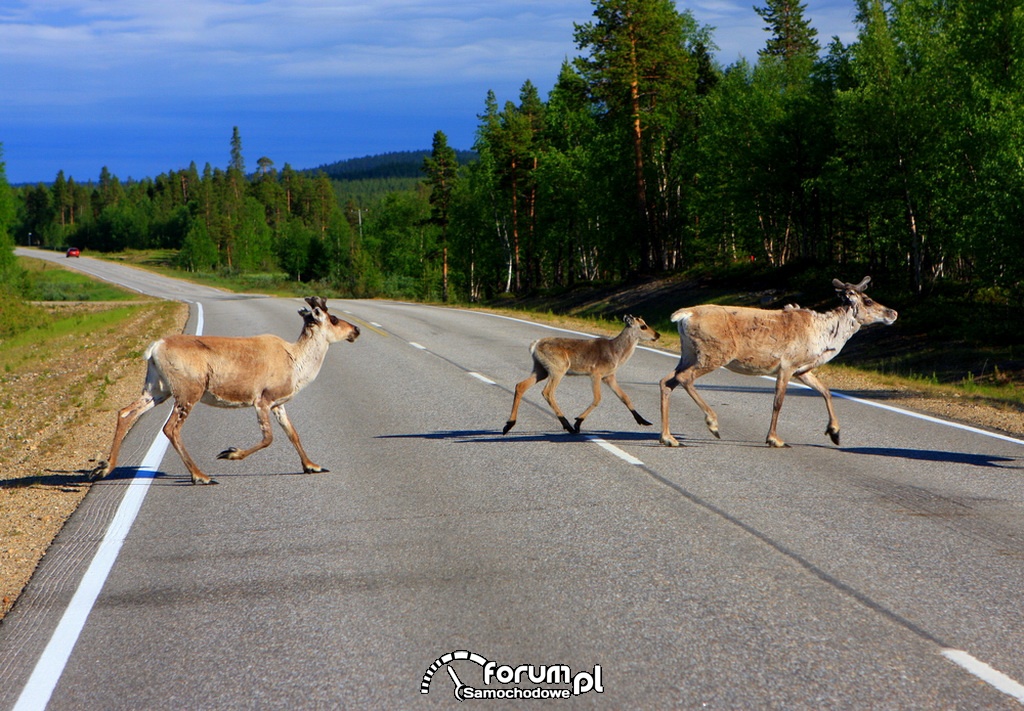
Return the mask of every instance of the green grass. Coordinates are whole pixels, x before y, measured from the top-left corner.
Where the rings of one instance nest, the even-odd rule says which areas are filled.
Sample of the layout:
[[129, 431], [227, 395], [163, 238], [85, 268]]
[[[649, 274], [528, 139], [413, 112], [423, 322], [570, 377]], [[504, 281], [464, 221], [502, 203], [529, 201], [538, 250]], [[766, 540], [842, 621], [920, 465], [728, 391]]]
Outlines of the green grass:
[[126, 302], [137, 299], [138, 295], [74, 271], [37, 259], [19, 258], [19, 265], [24, 271], [16, 292], [10, 288], [0, 288], [0, 348], [5, 350], [49, 334], [58, 336], [80, 326], [89, 327], [91, 323], [102, 324], [108, 317], [98, 313], [89, 314], [81, 313], [65, 315], [31, 302]]
[[101, 311], [76, 313], [63, 317], [51, 316], [47, 322], [37, 324], [33, 327], [0, 341], [0, 371], [8, 373], [30, 361], [45, 363], [53, 347], [53, 343], [68, 336], [90, 335], [103, 330], [116, 331], [117, 327], [133, 315], [143, 304], [111, 308]]
[[29, 258], [19, 258], [19, 262], [25, 272], [22, 294], [28, 301], [124, 301], [137, 299], [138, 295], [105, 282], [99, 281], [79, 272], [64, 268], [46, 261]]
[[0, 289], [0, 344], [5, 339], [35, 328], [48, 326], [52, 321], [52, 315], [43, 309], [27, 303], [20, 297], [4, 289]]

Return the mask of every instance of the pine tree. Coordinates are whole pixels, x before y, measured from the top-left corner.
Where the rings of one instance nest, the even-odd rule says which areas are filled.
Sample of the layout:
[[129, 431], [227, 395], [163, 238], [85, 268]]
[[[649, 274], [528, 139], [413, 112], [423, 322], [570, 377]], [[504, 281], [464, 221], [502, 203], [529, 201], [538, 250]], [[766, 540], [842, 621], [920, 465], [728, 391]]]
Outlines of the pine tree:
[[427, 174], [426, 183], [430, 188], [431, 222], [441, 228], [442, 272], [442, 300], [448, 303], [449, 297], [448, 230], [450, 219], [449, 215], [451, 207], [452, 196], [458, 171], [458, 161], [455, 151], [448, 145], [446, 135], [441, 131], [437, 131], [433, 138], [431, 155], [424, 160], [423, 170]]
[[755, 11], [766, 23], [765, 31], [772, 33], [764, 49], [759, 52], [761, 56], [777, 57], [788, 63], [798, 58], [816, 59], [820, 48], [816, 38], [817, 32], [803, 16], [807, 6], [797, 0], [766, 0], [766, 7], [754, 7]]
[[640, 269], [662, 268], [665, 264], [663, 207], [665, 198], [662, 182], [649, 178], [664, 173], [673, 125], [685, 109], [688, 94], [695, 93], [696, 65], [691, 54], [696, 43], [706, 40], [706, 30], [699, 30], [690, 12], [679, 13], [673, 0], [594, 0], [596, 21], [575, 26], [575, 40], [579, 49], [589, 51], [589, 56], [576, 59], [576, 66], [589, 84], [595, 104], [605, 107], [609, 119], [628, 134], [632, 151], [635, 222], [635, 242], [639, 247]]
[[236, 170], [243, 175], [245, 174], [245, 165], [242, 150], [242, 144], [240, 136], [239, 128], [235, 126], [232, 133], [231, 144], [229, 170]]

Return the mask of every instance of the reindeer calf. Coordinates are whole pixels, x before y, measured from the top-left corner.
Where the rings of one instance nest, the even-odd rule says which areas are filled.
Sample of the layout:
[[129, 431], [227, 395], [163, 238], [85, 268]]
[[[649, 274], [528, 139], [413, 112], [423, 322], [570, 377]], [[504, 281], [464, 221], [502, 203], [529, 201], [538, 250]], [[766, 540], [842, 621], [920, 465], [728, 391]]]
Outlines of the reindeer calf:
[[[543, 391], [543, 395], [568, 433], [578, 434], [585, 419], [601, 401], [601, 382], [606, 382], [633, 415], [637, 423], [646, 426], [652, 425], [637, 412], [628, 396], [619, 386], [615, 376], [617, 369], [631, 357], [639, 341], [656, 341], [661, 335], [646, 325], [642, 318], [627, 315], [623, 318], [626, 327], [614, 338], [579, 339], [554, 337], [537, 340], [530, 347], [533, 358], [533, 372], [516, 385], [511, 414], [501, 433], [506, 435], [516, 424], [518, 409], [523, 395], [536, 383], [551, 376]], [[565, 374], [591, 376], [593, 391], [593, 402], [576, 420], [574, 425], [570, 424], [555, 399], [555, 391]]]

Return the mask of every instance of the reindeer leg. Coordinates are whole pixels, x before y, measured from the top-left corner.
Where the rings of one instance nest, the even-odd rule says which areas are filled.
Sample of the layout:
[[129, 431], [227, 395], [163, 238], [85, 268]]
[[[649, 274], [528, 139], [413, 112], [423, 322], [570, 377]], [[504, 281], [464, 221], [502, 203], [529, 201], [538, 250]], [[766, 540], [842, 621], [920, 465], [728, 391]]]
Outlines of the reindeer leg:
[[546, 369], [538, 363], [535, 362], [533, 372], [525, 379], [516, 385], [512, 409], [509, 418], [504, 427], [502, 433], [504, 435], [513, 428], [516, 423], [518, 410], [523, 396], [536, 383], [547, 378], [548, 374]]
[[705, 423], [711, 433], [718, 439], [720, 439], [719, 427], [716, 413], [699, 394], [695, 387], [694, 382], [697, 378], [711, 371], [709, 370], [699, 370], [691, 369], [685, 376], [682, 381], [682, 385], [691, 398], [705, 414]]
[[103, 478], [116, 468], [120, 448], [124, 438], [142, 414], [151, 409], [157, 404], [151, 395], [146, 393], [133, 403], [120, 410], [118, 414], [113, 442], [107, 461], [101, 461], [91, 473], [92, 480]]
[[766, 438], [766, 442], [770, 447], [777, 448], [787, 448], [790, 446], [779, 438], [776, 433], [777, 423], [780, 411], [786, 394], [786, 390], [790, 376], [789, 370], [780, 369], [776, 383], [771, 422], [769, 432]]
[[661, 419], [662, 429], [660, 438], [660, 442], [664, 445], [672, 447], [677, 447], [681, 445], [670, 432], [669, 419], [669, 411], [670, 397], [672, 392], [679, 384], [678, 377], [679, 371], [675, 370], [660, 381], [659, 386], [661, 394]]
[[831, 395], [828, 389], [812, 372], [808, 372], [801, 374], [795, 376], [798, 380], [821, 394], [825, 401], [828, 413], [829, 421], [825, 432], [836, 446], [840, 444], [840, 430], [838, 420], [834, 412], [833, 408]]
[[564, 374], [555, 372], [550, 374], [550, 380], [543, 390], [542, 393], [545, 398], [555, 413], [565, 430], [570, 433], [575, 434], [579, 432], [567, 419], [558, 404], [555, 398], [554, 393]]
[[258, 420], [263, 438], [258, 444], [246, 450], [240, 450], [234, 447], [230, 447], [217, 455], [217, 459], [237, 460], [235, 461], [244, 459], [253, 453], [269, 446], [273, 440], [272, 430], [269, 416], [270, 410], [270, 402], [262, 399], [256, 403], [256, 408]]
[[195, 403], [199, 400], [199, 396], [189, 398], [176, 396], [174, 408], [163, 428], [163, 432], [168, 438], [190, 473], [192, 484], [214, 484], [218, 483], [202, 472], [196, 464], [185, 448], [181, 439], [181, 429]]
[[643, 426], [650, 426], [653, 424], [641, 416], [634, 407], [632, 402], [628, 396], [621, 388], [618, 384], [615, 373], [605, 376], [604, 381], [625, 405], [633, 415], [636, 422]]
[[583, 422], [586, 418], [599, 404], [601, 400], [601, 377], [595, 373], [591, 375], [592, 382], [593, 400], [591, 405], [577, 418], [573, 429], [574, 433], [579, 434]]
[[137, 421], [145, 412], [162, 403], [170, 397], [170, 393], [163, 384], [156, 369], [151, 364], [147, 370], [146, 382], [144, 386], [143, 393], [137, 400], [119, 411], [111, 450], [107, 460], [99, 463], [90, 475], [93, 480], [105, 477], [116, 468], [120, 448], [125, 437]]
[[284, 431], [299, 455], [303, 466], [304, 473], [327, 473], [329, 470], [316, 464], [311, 461], [302, 446], [297, 432], [291, 423], [288, 417], [283, 405], [279, 405], [271, 408]]
[[705, 415], [705, 423], [709, 430], [716, 438], [720, 438], [717, 416], [713, 409], [705, 402], [694, 386], [695, 380], [723, 365], [720, 359], [710, 360], [698, 358], [695, 347], [681, 332], [681, 357], [676, 369], [661, 381], [661, 408], [662, 430], [660, 441], [667, 446], [679, 446], [678, 442], [672, 435], [669, 428], [669, 402], [672, 391], [680, 384]]

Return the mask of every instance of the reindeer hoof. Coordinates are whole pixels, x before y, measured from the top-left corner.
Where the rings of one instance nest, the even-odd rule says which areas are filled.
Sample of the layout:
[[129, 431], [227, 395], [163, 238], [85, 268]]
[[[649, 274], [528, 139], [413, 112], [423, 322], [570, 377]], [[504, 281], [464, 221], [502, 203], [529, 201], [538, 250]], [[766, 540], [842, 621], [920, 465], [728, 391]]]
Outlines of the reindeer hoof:
[[90, 473], [90, 480], [94, 481], [105, 477], [111, 472], [111, 468], [108, 462], [102, 461]]
[[575, 434], [579, 432], [569, 423], [567, 419], [563, 416], [558, 418], [559, 420], [566, 431], [571, 434]]
[[671, 435], [662, 435], [659, 440], [661, 444], [670, 447], [678, 447], [683, 446]]
[[322, 467], [318, 465], [312, 464], [304, 467], [304, 473], [308, 474], [321, 473], [329, 473], [329, 469]]
[[514, 427], [516, 423], [516, 420], [510, 420], [506, 422], [506, 423], [502, 431], [503, 436]]
[[840, 445], [840, 433], [838, 428], [834, 429], [830, 427], [827, 428], [825, 433], [827, 434], [835, 445]]
[[217, 455], [216, 459], [237, 460], [241, 457], [236, 456], [239, 451], [236, 447], [230, 447]]
[[200, 477], [192, 476], [192, 485], [217, 485], [219, 482], [209, 477]]
[[770, 447], [775, 448], [790, 448], [790, 445], [781, 440], [777, 438], [769, 438], [765, 441]]
[[653, 424], [644, 418], [637, 412], [633, 409], [632, 413], [637, 423], [642, 426], [650, 426]]
[[572, 430], [574, 434], [579, 434], [581, 430], [581, 426], [584, 420], [581, 418], [577, 418], [574, 425], [573, 430]]

